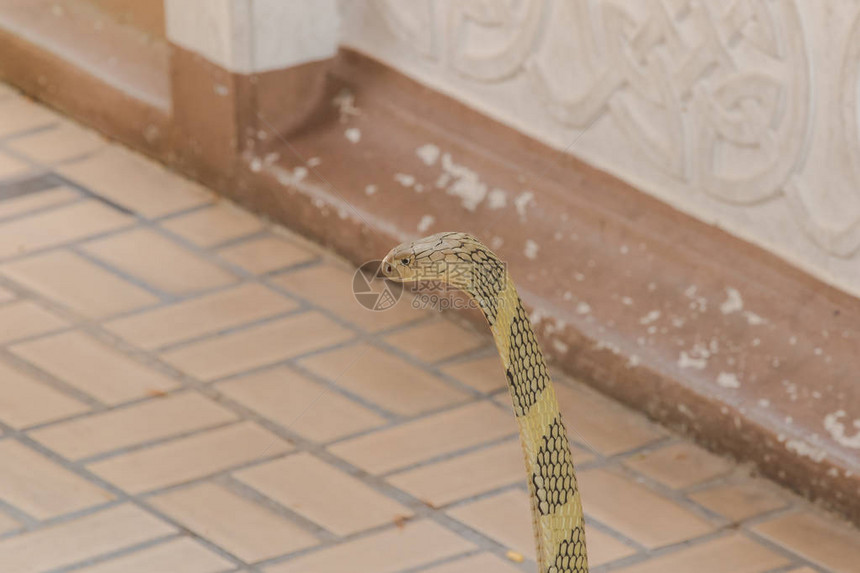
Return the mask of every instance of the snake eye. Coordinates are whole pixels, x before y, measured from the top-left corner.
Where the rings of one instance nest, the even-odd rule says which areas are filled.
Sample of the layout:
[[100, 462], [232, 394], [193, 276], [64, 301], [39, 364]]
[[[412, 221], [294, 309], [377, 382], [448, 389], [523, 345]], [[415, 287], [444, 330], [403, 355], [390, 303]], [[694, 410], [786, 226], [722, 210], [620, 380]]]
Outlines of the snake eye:
[[410, 260], [409, 258], [403, 258], [402, 260], [401, 258], [401, 263], [405, 266], [409, 264]]

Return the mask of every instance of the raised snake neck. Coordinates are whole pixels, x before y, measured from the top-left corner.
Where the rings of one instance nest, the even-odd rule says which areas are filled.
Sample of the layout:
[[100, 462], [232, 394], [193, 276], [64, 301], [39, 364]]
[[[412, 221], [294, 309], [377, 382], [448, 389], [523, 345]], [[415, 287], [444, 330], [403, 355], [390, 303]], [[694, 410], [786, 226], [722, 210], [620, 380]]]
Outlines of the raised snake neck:
[[583, 514], [579, 489], [576, 481], [569, 442], [551, 380], [527, 314], [503, 263], [494, 253], [472, 236], [461, 233], [441, 233], [394, 249], [385, 260], [390, 265], [401, 257], [416, 269], [426, 264], [443, 270], [427, 270], [424, 277], [410, 276], [409, 280], [426, 279], [444, 271], [448, 275], [434, 277], [463, 290], [478, 303], [490, 325], [496, 345], [505, 369], [524, 454], [536, 542], [539, 573], [584, 573], [588, 571]]
[[540, 573], [584, 573], [588, 571], [583, 513], [567, 434], [560, 412], [554, 389], [528, 316], [508, 275], [491, 329], [505, 369], [524, 454]]

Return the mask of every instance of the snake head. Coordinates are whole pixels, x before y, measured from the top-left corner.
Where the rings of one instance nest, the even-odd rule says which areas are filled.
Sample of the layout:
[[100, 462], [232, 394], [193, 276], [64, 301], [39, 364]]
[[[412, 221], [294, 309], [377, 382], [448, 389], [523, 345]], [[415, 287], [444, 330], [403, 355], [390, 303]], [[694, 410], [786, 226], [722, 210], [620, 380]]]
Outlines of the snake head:
[[390, 251], [383, 260], [381, 270], [385, 277], [392, 280], [405, 283], [423, 281], [434, 281], [470, 292], [475, 276], [480, 269], [477, 265], [476, 255], [479, 260], [484, 261], [490, 259], [499, 260], [477, 239], [469, 234], [458, 232], [443, 232], [417, 240], [403, 243]]

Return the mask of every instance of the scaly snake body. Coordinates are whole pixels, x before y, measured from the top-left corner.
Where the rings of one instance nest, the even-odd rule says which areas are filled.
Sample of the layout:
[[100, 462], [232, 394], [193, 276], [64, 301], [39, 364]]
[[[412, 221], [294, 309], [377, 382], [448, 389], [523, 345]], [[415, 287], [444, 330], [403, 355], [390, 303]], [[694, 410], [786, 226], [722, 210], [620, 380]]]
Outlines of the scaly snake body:
[[527, 314], [502, 261], [476, 238], [464, 233], [448, 232], [396, 246], [383, 260], [383, 275], [402, 282], [435, 281], [460, 289], [478, 303], [489, 324], [505, 369], [524, 454], [537, 550], [539, 573], [588, 573], [583, 513], [568, 439], [551, 381]]

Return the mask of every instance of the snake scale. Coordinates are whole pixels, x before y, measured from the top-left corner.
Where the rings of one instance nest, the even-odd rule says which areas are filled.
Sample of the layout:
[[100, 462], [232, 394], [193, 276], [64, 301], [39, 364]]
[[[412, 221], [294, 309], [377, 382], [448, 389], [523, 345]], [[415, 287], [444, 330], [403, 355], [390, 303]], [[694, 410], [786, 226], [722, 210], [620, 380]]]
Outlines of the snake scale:
[[583, 514], [580, 493], [577, 485], [569, 442], [550, 377], [528, 317], [504, 263], [475, 237], [464, 233], [446, 232], [403, 244], [392, 249], [382, 262], [382, 273], [388, 278], [401, 282], [432, 281], [462, 290], [479, 305], [489, 324], [506, 373], [524, 455], [536, 543], [539, 573], [584, 573], [588, 571]]

